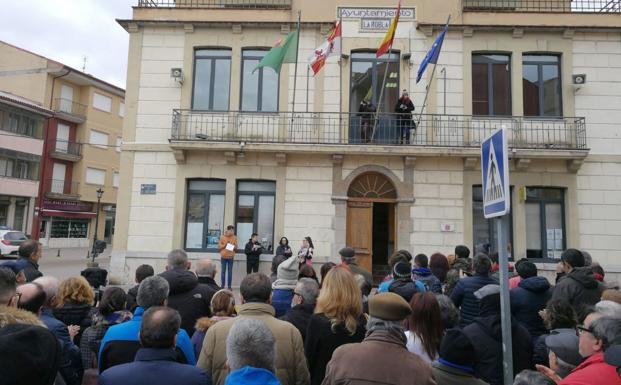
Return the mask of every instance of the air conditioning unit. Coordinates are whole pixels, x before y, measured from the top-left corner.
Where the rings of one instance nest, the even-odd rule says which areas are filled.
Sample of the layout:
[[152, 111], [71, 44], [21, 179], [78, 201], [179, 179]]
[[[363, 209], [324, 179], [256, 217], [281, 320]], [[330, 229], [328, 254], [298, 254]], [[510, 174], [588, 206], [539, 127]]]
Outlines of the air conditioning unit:
[[576, 74], [572, 75], [572, 83], [575, 85], [580, 86], [585, 84], [586, 82], [586, 74]]

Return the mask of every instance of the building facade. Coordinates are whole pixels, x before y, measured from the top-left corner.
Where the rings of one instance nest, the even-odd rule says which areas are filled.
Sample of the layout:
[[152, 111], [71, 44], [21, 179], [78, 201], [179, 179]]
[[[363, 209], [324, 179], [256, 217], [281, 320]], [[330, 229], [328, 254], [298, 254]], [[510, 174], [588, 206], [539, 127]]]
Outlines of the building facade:
[[6, 226], [14, 230], [30, 234], [32, 230], [34, 209], [38, 195], [41, 158], [44, 142], [43, 138], [47, 119], [53, 116], [53, 112], [38, 105], [32, 101], [15, 95], [0, 91], [0, 226]]
[[53, 111], [53, 115], [47, 122], [43, 135], [44, 141], [40, 171], [40, 182], [33, 217], [32, 237], [39, 240], [47, 247], [88, 247], [93, 239], [97, 214], [97, 189], [104, 190], [99, 207], [99, 220], [97, 238], [112, 242], [119, 176], [120, 151], [124, 110], [124, 90], [83, 72], [4, 42], [0, 42], [0, 70], [4, 73], [0, 78], [0, 89], [28, 98]]
[[[264, 272], [281, 237], [287, 237], [296, 253], [304, 236], [312, 236], [317, 263], [338, 260], [337, 251], [346, 244], [355, 248], [361, 265], [381, 276], [392, 251], [405, 248], [413, 253], [451, 253], [457, 244], [494, 253], [497, 236], [493, 222], [483, 219], [479, 143], [500, 126], [508, 129], [511, 158], [511, 214], [503, 218], [508, 251], [512, 258], [530, 257], [545, 270], [552, 270], [564, 248], [585, 248], [613, 274], [621, 268], [621, 227], [617, 226], [621, 207], [621, 153], [618, 149], [621, 96], [621, 10], [617, 2], [605, 9], [588, 1], [514, 2], [502, 8], [494, 1], [450, 0], [432, 4], [414, 0], [404, 1], [392, 51], [377, 59], [375, 53], [395, 12], [394, 1], [323, 2], [321, 7], [299, 0], [223, 1], [208, 4], [159, 1], [139, 2], [132, 19], [120, 21], [131, 37], [127, 89], [128, 111], [124, 129], [117, 239], [110, 267], [127, 281], [138, 264], [150, 262], [162, 270], [168, 250], [183, 247], [195, 258], [218, 258], [216, 242], [226, 225], [235, 225], [241, 248], [254, 231], [269, 252], [262, 257]], [[253, 69], [273, 44], [295, 28], [300, 13], [299, 67], [286, 63], [279, 74], [269, 68]], [[342, 51], [340, 57], [330, 57], [322, 71], [313, 77], [308, 75], [307, 62], [338, 19], [342, 20]], [[414, 102], [416, 128], [405, 143], [399, 137], [404, 124], [393, 111], [402, 89], [407, 89]], [[431, 65], [417, 84], [418, 66], [451, 15], [450, 24], [433, 78]], [[359, 112], [365, 98], [374, 106], [377, 114]]]

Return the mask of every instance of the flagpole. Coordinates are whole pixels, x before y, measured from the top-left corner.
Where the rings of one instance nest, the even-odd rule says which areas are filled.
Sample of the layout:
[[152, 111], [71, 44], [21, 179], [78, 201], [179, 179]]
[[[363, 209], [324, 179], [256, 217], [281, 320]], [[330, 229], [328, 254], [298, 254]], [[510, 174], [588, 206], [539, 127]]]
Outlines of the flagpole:
[[381, 88], [377, 106], [376, 107], [376, 111], [374, 119], [373, 129], [371, 137], [371, 142], [374, 138], [374, 137], [378, 120], [378, 115], [379, 113], [382, 100], [387, 76], [389, 64], [390, 64], [390, 56], [392, 52], [392, 42], [388, 50], [388, 60], [387, 60]]
[[[342, 20], [342, 13], [339, 12], [339, 25], [341, 29], [341, 32], [339, 48], [339, 57], [338, 61], [339, 67], [339, 129], [337, 141], [340, 143], [341, 138], [344, 133], [340, 132], [343, 126], [342, 121], [343, 116], [342, 115], [342, 105], [343, 103], [342, 84], [343, 54], [342, 56], [343, 48], [343, 44], [344, 40], [342, 34], [342, 27], [343, 29]], [[347, 142], [349, 139], [349, 132], [347, 132]], [[349, 121], [349, 114], [348, 116], [348, 123]]]
[[[434, 63], [434, 68], [433, 68], [431, 76], [426, 88], [426, 92], [424, 101], [419, 114], [416, 124], [416, 129], [418, 129], [420, 122], [422, 119], [422, 115], [426, 106], [426, 105], [428, 98], [429, 92], [435, 73], [437, 65], [437, 63]], [[450, 13], [447, 20], [446, 26], [448, 26], [451, 17]]]
[[298, 66], [299, 46], [300, 35], [301, 13], [301, 9], [298, 13], [297, 39], [296, 46], [296, 59], [294, 69], [294, 76], [293, 95], [292, 99], [291, 120], [291, 126], [293, 126], [294, 113], [295, 109], [296, 90], [297, 82], [297, 70]]
[[306, 113], [310, 112], [309, 111], [309, 75], [310, 65], [307, 66], [306, 77]]

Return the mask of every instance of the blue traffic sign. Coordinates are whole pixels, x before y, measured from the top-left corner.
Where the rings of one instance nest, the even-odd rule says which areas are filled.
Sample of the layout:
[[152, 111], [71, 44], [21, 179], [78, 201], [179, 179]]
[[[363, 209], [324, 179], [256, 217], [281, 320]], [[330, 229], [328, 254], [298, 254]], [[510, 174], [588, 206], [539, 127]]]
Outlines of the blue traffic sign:
[[505, 128], [500, 128], [483, 141], [481, 148], [481, 158], [483, 201], [484, 218], [493, 218], [508, 214], [510, 210], [509, 172], [508, 161], [508, 148]]

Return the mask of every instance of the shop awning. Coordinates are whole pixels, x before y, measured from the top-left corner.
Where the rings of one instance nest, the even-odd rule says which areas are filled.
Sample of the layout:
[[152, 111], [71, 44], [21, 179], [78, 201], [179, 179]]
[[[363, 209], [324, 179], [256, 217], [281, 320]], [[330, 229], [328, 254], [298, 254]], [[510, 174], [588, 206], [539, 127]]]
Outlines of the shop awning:
[[95, 218], [97, 213], [93, 212], [78, 212], [58, 210], [43, 209], [40, 213], [41, 216], [52, 217], [78, 218]]

